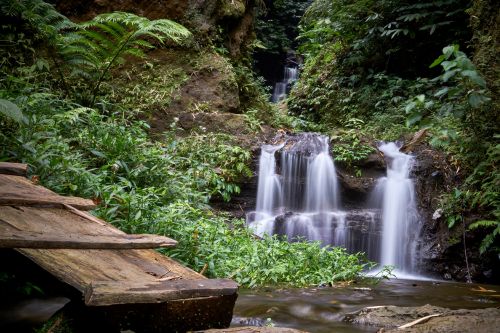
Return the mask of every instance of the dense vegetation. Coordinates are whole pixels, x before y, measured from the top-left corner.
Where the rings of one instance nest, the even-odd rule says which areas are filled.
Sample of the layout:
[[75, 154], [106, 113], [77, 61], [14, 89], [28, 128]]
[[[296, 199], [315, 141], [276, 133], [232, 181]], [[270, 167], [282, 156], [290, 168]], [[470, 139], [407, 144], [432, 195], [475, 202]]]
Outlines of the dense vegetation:
[[[498, 71], [498, 47], [494, 40], [498, 34], [493, 23], [488, 29], [478, 22], [478, 17], [485, 17], [487, 11], [494, 18], [499, 8], [489, 1], [456, 1], [442, 0], [418, 2], [410, 1], [345, 1], [315, 0], [305, 14], [300, 23], [299, 50], [305, 58], [301, 79], [296, 86], [288, 103], [290, 111], [322, 124], [336, 135], [345, 136], [346, 129], [353, 133], [344, 155], [353, 158], [363, 138], [393, 140], [401, 139], [423, 128], [428, 129], [429, 141], [434, 147], [448, 153], [458, 176], [463, 178], [452, 191], [440, 199], [450, 228], [464, 220], [471, 230], [486, 228], [488, 233], [481, 246], [481, 253], [488, 250], [499, 252], [498, 242], [500, 231], [500, 181], [498, 169], [499, 145], [498, 76], [492, 75]], [[350, 149], [352, 142], [358, 145]]]
[[[234, 136], [195, 131], [179, 138], [176, 119], [160, 140], [153, 141], [148, 132], [149, 126], [141, 117], [142, 107], [129, 109], [130, 99], [116, 100], [102, 85], [113, 80], [113, 68], [123, 68], [129, 59], [147, 57], [147, 49], [186, 45], [191, 34], [183, 27], [169, 20], [150, 20], [128, 13], [101, 14], [89, 22], [75, 24], [60, 14], [50, 5], [38, 0], [4, 1], [0, 8], [2, 23], [1, 39], [3, 43], [0, 56], [2, 76], [0, 80], [0, 160], [28, 163], [33, 179], [59, 193], [93, 198], [100, 205], [94, 213], [127, 232], [165, 234], [179, 241], [179, 247], [164, 252], [185, 264], [212, 277], [230, 277], [248, 287], [268, 284], [307, 285], [329, 284], [358, 277], [364, 268], [371, 265], [361, 254], [348, 254], [341, 248], [321, 248], [318, 243], [301, 242], [289, 243], [276, 237], [266, 237], [257, 240], [244, 226], [242, 221], [231, 219], [210, 209], [209, 202], [214, 196], [227, 200], [240, 191], [237, 182], [251, 172], [248, 167], [250, 152], [240, 147]], [[244, 67], [237, 67], [235, 75], [240, 78], [238, 87], [248, 99], [258, 99], [257, 106], [265, 97], [251, 95], [260, 93], [251, 80]], [[260, 122], [249, 110], [246, 118], [258, 128]]]

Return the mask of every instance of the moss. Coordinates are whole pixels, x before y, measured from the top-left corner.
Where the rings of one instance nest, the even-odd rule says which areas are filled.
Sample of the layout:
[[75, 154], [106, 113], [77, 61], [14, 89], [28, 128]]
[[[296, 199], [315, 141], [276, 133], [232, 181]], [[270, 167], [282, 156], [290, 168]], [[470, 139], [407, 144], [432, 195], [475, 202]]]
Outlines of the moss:
[[234, 18], [238, 18], [243, 16], [245, 12], [246, 9], [244, 1], [238, 0], [219, 0], [219, 13], [221, 17]]
[[108, 82], [109, 95], [114, 102], [119, 102], [127, 108], [143, 114], [150, 115], [154, 112], [160, 110], [165, 113], [198, 112], [234, 111], [239, 107], [238, 96], [238, 87], [233, 69], [228, 60], [221, 56], [208, 50], [198, 51], [180, 49], [178, 50], [159, 50], [152, 52], [146, 62], [121, 69], [116, 75], [112, 82]]
[[473, 36], [472, 43], [474, 51], [473, 57], [473, 61], [483, 77], [485, 78], [488, 87], [491, 91], [493, 110], [496, 110], [497, 117], [499, 116], [500, 104], [500, 45], [500, 11], [498, 7], [498, 2], [494, 0], [474, 0], [472, 6], [468, 11], [470, 18], [470, 24], [473, 31]]

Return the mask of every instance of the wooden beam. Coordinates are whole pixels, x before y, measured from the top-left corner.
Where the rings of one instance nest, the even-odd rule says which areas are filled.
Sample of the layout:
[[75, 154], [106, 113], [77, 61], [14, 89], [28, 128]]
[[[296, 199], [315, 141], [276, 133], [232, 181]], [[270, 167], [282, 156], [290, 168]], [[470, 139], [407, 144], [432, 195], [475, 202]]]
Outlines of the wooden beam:
[[14, 175], [21, 176], [26, 176], [27, 174], [28, 165], [26, 164], [16, 163], [4, 162], [0, 162], [0, 174]]
[[165, 236], [142, 234], [125, 234], [107, 235], [85, 234], [70, 233], [60, 234], [52, 234], [19, 230], [13, 231], [7, 231], [0, 229], [0, 248], [24, 248], [47, 249], [151, 249], [163, 247], [175, 247], [178, 242]]
[[85, 304], [89, 306], [105, 306], [121, 304], [127, 304], [148, 303], [146, 304], [160, 303], [175, 300], [215, 296], [233, 295], [237, 293], [238, 287], [237, 283], [228, 279], [203, 279], [199, 280], [177, 280], [148, 282], [138, 281], [93, 281], [87, 288], [85, 292]]
[[45, 207], [63, 207], [66, 205], [71, 206], [77, 209], [82, 210], [91, 210], [97, 207], [92, 200], [76, 197], [50, 196], [41, 197], [36, 195], [11, 193], [7, 193], [3, 192], [5, 193], [0, 193], [0, 205], [7, 206], [22, 206]]
[[61, 196], [41, 186], [35, 185], [29, 180], [23, 177], [17, 176], [0, 174], [0, 205], [19, 206], [33, 206], [56, 207], [63, 207], [65, 204], [81, 210], [91, 210], [97, 207], [92, 200], [76, 197], [69, 197]]

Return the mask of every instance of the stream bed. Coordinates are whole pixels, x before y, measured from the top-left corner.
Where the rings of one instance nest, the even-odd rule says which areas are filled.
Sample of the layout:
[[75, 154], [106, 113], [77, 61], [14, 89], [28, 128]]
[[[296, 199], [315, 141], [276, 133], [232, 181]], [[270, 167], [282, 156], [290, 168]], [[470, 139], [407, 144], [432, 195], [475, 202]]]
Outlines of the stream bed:
[[240, 290], [238, 299], [234, 311], [232, 326], [245, 326], [249, 325], [262, 326], [270, 319], [275, 326], [294, 328], [316, 333], [336, 332], [345, 333], [375, 332], [377, 329], [372, 326], [357, 326], [341, 321], [346, 314], [357, 311], [365, 307], [385, 305], [406, 306], [421, 306], [427, 304], [454, 309], [476, 309], [500, 306], [500, 286], [483, 285], [441, 281], [431, 281], [393, 279], [375, 284], [358, 283], [342, 287], [334, 287], [295, 289], [280, 289]]

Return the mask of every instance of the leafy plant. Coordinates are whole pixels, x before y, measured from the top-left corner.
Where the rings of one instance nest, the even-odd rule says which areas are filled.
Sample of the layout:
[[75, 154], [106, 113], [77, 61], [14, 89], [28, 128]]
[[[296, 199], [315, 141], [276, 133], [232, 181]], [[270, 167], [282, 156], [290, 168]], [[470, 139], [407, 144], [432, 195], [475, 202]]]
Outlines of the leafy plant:
[[1, 99], [0, 100], [0, 114], [2, 114], [9, 119], [10, 119], [18, 123], [26, 123], [26, 119], [22, 112], [17, 105], [7, 100]]
[[[354, 118], [350, 118], [344, 125], [347, 129], [335, 134], [332, 138], [335, 142], [332, 147], [333, 155], [336, 161], [345, 163], [349, 166], [358, 161], [366, 159], [370, 153], [374, 151], [373, 147], [366, 144], [362, 143], [360, 136], [360, 128], [364, 125], [364, 121]], [[358, 168], [355, 173], [359, 174], [361, 172]]]
[[90, 105], [94, 105], [100, 86], [105, 77], [114, 66], [124, 63], [126, 55], [141, 58], [145, 56], [144, 50], [154, 48], [153, 40], [163, 44], [167, 40], [174, 43], [180, 43], [190, 36], [190, 32], [181, 25], [167, 19], [152, 20], [129, 13], [119, 12], [97, 15], [93, 20], [78, 25], [81, 29], [74, 33], [65, 35], [61, 42], [61, 52], [67, 64], [71, 65], [72, 74], [83, 78], [88, 82], [90, 95]]
[[19, 18], [28, 24], [32, 28], [34, 29], [37, 36], [37, 38], [54, 43], [62, 31], [65, 29], [76, 27], [74, 23], [73, 23], [55, 9], [53, 5], [40, 0], [5, 0], [0, 5], [0, 12], [1, 14], [11, 18]]

